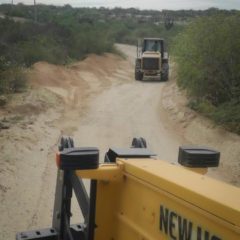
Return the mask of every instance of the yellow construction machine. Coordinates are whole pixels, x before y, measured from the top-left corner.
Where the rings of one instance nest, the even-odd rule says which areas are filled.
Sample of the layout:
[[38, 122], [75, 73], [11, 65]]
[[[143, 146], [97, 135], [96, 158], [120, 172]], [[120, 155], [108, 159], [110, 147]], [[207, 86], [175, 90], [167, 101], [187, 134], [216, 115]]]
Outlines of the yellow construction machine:
[[[215, 167], [219, 165], [220, 152], [211, 149], [185, 146], [179, 148], [178, 160], [179, 164], [172, 164], [158, 159], [147, 147], [146, 141], [142, 138], [134, 138], [130, 148], [110, 148], [105, 156], [104, 163], [99, 164], [99, 152], [97, 148], [90, 147], [86, 148], [75, 148], [72, 138], [62, 138], [56, 158], [58, 171], [52, 228], [17, 233], [16, 238], [18, 240], [125, 240], [240, 240], [240, 189], [205, 176], [208, 167]], [[79, 204], [84, 219], [83, 223], [71, 224], [71, 202], [73, 190]], [[83, 183], [82, 179], [90, 179], [90, 193], [88, 194]]]
[[137, 56], [135, 62], [135, 80], [139, 80], [140, 81], [144, 79], [151, 79], [155, 78], [155, 79], [163, 81], [167, 81], [168, 80], [169, 72], [168, 53], [166, 52], [166, 48], [164, 39], [156, 38], [144, 38], [141, 42], [139, 39], [137, 46]]

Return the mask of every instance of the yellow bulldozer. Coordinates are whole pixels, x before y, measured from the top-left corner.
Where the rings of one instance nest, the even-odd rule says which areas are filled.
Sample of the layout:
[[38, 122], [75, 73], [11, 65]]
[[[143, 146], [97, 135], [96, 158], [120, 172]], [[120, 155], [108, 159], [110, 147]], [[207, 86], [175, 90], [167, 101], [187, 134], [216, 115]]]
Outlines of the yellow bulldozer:
[[140, 80], [155, 79], [163, 81], [167, 81], [169, 76], [169, 71], [168, 54], [166, 51], [165, 41], [163, 39], [157, 38], [144, 38], [143, 41], [139, 40], [137, 46], [137, 55], [135, 63], [135, 80]]
[[[56, 157], [58, 171], [52, 224], [50, 228], [17, 233], [16, 240], [157, 240], [240, 240], [240, 189], [238, 188], [210, 178], [205, 175], [208, 167], [218, 167], [220, 156], [219, 152], [208, 148], [185, 146], [179, 147], [178, 164], [172, 164], [158, 159], [156, 155], [148, 149], [144, 138], [134, 138], [130, 148], [110, 148], [106, 154], [103, 163], [99, 163], [99, 151], [96, 147], [76, 148], [71, 138], [65, 137], [61, 141]], [[84, 219], [83, 223], [71, 224], [71, 202], [74, 191], [76, 197]], [[90, 179], [90, 193], [87, 192], [82, 179]]]

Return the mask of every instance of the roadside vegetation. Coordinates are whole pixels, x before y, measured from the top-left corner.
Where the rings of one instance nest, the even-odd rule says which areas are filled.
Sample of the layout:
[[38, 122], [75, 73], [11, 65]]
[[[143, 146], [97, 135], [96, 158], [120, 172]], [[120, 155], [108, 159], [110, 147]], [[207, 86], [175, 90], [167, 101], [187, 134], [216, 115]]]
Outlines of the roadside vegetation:
[[[189, 106], [214, 120], [218, 123], [224, 125], [227, 129], [240, 133], [240, 44], [240, 30], [239, 26], [240, 18], [239, 11], [235, 10], [230, 11], [213, 8], [203, 11], [184, 10], [174, 11], [165, 10], [161, 11], [116, 8], [112, 9], [102, 8], [72, 8], [69, 4], [61, 7], [43, 5], [31, 6], [21, 4], [13, 5], [3, 3], [0, 7], [0, 14], [6, 18], [0, 18], [0, 95], [22, 91], [27, 86], [23, 69], [39, 61], [45, 61], [56, 64], [67, 64], [84, 58], [90, 53], [101, 54], [105, 52], [113, 52], [118, 53], [114, 46], [116, 42], [136, 45], [137, 40], [147, 36], [164, 38], [171, 55], [176, 57], [178, 73], [178, 84], [181, 88], [186, 89], [190, 97]], [[165, 27], [165, 20], [170, 18], [174, 21], [170, 29]]]
[[178, 84], [181, 88], [186, 89], [190, 97], [189, 106], [214, 120], [217, 123], [222, 125], [230, 130], [240, 134], [240, 45], [240, 30], [239, 26], [240, 20], [240, 14], [236, 14], [229, 16], [222, 14], [217, 14], [215, 16], [200, 18], [189, 25], [175, 40], [176, 41], [174, 54], [176, 58], [178, 66], [177, 68]]

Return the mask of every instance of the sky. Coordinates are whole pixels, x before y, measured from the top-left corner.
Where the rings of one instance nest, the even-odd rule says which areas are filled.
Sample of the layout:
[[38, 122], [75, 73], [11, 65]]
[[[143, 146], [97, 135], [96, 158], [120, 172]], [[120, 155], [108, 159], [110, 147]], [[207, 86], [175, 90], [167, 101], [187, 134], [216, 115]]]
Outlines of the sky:
[[[240, 10], [240, 0], [87, 0], [36, 0], [37, 3], [57, 5], [62, 5], [69, 4], [73, 7], [103, 7], [112, 8], [117, 7], [128, 8], [132, 7], [140, 9], [149, 9], [158, 10], [167, 9], [171, 10], [186, 9], [199, 9], [203, 10], [212, 7], [216, 7], [222, 9], [236, 9]], [[21, 2], [25, 4], [33, 4], [33, 0], [13, 0], [14, 3], [18, 3]], [[12, 0], [0, 0], [0, 4], [3, 3], [11, 3]]]

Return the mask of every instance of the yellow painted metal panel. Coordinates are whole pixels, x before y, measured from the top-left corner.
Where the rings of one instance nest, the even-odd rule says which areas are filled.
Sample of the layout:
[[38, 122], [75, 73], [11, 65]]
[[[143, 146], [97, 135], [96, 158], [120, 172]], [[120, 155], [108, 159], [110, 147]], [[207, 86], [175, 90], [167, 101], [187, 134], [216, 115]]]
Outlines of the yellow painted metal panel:
[[132, 160], [132, 159], [128, 161], [124, 161], [124, 171], [129, 174], [161, 189], [200, 208], [229, 222], [236, 226], [240, 227], [240, 189], [238, 188], [196, 173], [187, 170], [178, 166], [172, 165], [161, 160], [143, 159]]
[[[240, 206], [239, 202], [240, 196], [240, 189], [214, 180], [207, 177], [168, 163], [159, 160], [147, 159], [131, 159], [127, 160], [121, 159], [114, 165], [109, 168], [103, 165], [104, 170], [91, 170], [84, 176], [89, 178], [96, 177], [109, 180], [98, 180], [96, 208], [96, 221], [95, 240], [186, 240], [240, 240]], [[117, 168], [118, 175], [118, 179], [112, 177]], [[76, 172], [81, 176], [84, 171]]]
[[[117, 216], [117, 225], [121, 226], [120, 231], [115, 232], [114, 239], [181, 239], [201, 240], [210, 239], [220, 240], [227, 239], [235, 240], [240, 239], [240, 232], [234, 231], [238, 229], [231, 228], [228, 223], [219, 220], [215, 217], [206, 212], [201, 209], [197, 209], [186, 202], [182, 202], [161, 191], [157, 188], [151, 187], [143, 181], [140, 181], [134, 177], [127, 177], [123, 183], [123, 185], [119, 205], [119, 212]], [[133, 238], [128, 238], [128, 236], [124, 234], [124, 238], [120, 237], [125, 233], [129, 233]]]
[[101, 164], [98, 169], [84, 170], [76, 170], [76, 175], [80, 176], [82, 178], [99, 180], [112, 181], [116, 181], [120, 178], [121, 178], [123, 171], [122, 172], [123, 165], [120, 161], [118, 164]]

